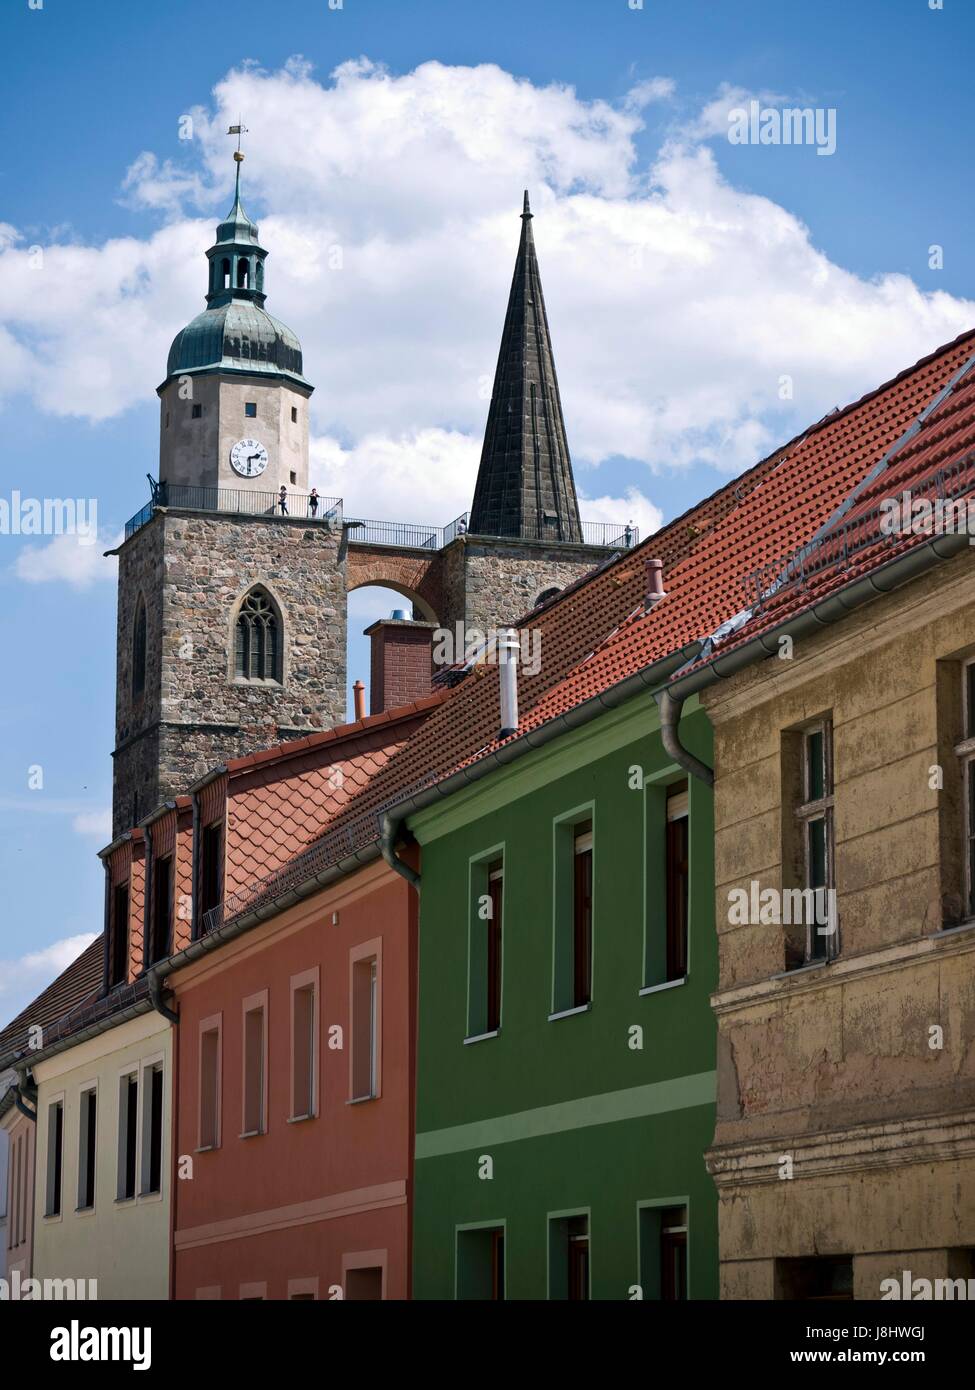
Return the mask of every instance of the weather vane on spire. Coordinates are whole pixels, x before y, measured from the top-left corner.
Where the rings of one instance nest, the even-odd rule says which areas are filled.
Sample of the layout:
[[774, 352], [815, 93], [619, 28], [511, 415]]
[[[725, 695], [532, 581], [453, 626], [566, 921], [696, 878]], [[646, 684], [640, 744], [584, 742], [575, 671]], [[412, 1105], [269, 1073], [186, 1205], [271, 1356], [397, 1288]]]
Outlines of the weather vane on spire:
[[234, 153], [234, 160], [239, 165], [245, 157], [240, 148], [243, 134], [248, 133], [248, 128], [241, 121], [239, 116], [238, 123], [229, 127], [227, 133], [230, 135], [237, 135], [238, 139], [237, 149]]

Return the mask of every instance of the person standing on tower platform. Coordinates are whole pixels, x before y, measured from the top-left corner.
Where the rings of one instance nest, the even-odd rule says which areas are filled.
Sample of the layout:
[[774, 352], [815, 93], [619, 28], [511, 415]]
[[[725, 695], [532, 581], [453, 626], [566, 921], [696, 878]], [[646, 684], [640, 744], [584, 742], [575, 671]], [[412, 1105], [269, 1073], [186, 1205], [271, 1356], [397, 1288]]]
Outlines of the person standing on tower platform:
[[310, 514], [314, 519], [317, 515], [319, 500], [317, 489], [312, 488], [309, 498], [309, 510]]
[[282, 515], [288, 515], [287, 494], [286, 486], [282, 484], [280, 489], [278, 502], [279, 510]]

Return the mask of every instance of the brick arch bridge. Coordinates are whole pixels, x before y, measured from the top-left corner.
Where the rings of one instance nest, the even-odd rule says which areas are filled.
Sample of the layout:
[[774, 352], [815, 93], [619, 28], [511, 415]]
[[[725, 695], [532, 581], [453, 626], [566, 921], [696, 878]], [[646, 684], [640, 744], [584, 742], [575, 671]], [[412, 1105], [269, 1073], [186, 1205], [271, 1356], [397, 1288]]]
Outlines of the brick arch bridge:
[[367, 585], [376, 585], [394, 590], [415, 605], [425, 621], [444, 622], [443, 551], [427, 551], [406, 547], [399, 549], [388, 545], [353, 542], [348, 551], [346, 574], [348, 593]]

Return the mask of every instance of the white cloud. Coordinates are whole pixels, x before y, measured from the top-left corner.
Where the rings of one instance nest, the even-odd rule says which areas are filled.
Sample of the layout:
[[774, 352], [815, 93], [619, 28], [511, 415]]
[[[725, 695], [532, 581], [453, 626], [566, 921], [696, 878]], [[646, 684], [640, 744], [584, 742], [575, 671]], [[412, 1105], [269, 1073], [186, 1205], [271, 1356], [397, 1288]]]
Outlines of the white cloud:
[[[427, 63], [399, 77], [361, 59], [319, 82], [301, 61], [270, 73], [251, 67], [229, 73], [215, 88], [212, 111], [194, 110], [195, 134], [175, 164], [144, 153], [128, 172], [124, 197], [170, 220], [146, 239], [119, 238], [98, 246], [50, 245], [41, 271], [31, 271], [25, 244], [0, 238], [0, 393], [30, 387], [42, 409], [103, 419], [153, 395], [172, 336], [203, 306], [204, 250], [229, 203], [232, 172], [226, 128], [245, 109], [251, 129], [244, 168], [245, 203], [261, 217], [262, 240], [269, 249], [269, 309], [300, 332], [311, 381], [318, 487], [345, 494], [349, 510], [442, 523], [468, 506], [519, 229], [520, 191], [528, 186], [573, 455], [591, 492], [601, 491], [589, 468], [617, 454], [644, 461], [651, 470], [705, 462], [724, 472], [738, 470], [838, 403], [849, 401], [972, 324], [975, 306], [891, 273], [865, 279], [833, 263], [813, 245], [808, 228], [787, 208], [728, 184], [707, 141], [726, 132], [728, 109], [752, 94], [724, 86], [693, 122], [667, 139], [650, 170], [639, 167], [635, 142], [645, 104], [674, 96], [668, 78], [639, 83], [619, 107], [582, 99], [567, 85], [538, 87], [489, 64], [469, 68]], [[794, 402], [779, 400], [781, 377], [791, 377]]]
[[624, 100], [624, 109], [629, 112], [638, 112], [655, 103], [668, 101], [673, 98], [676, 90], [676, 84], [673, 79], [662, 77], [655, 77], [640, 81], [626, 93]]
[[[437, 428], [426, 428], [395, 437], [378, 433], [370, 433], [347, 449], [331, 436], [311, 440], [311, 481], [325, 497], [344, 497], [346, 514], [367, 519], [395, 519], [442, 526], [469, 508], [480, 454], [480, 442], [469, 434]], [[382, 516], [375, 510], [381, 505]]]
[[[334, 438], [320, 437], [311, 441], [312, 483], [324, 497], [343, 497], [346, 516], [372, 520], [397, 520], [442, 526], [469, 510], [481, 448], [481, 437], [439, 429], [427, 429], [396, 438], [371, 433], [353, 447], [345, 448]], [[589, 498], [577, 479], [581, 512], [585, 521], [624, 522], [631, 519], [643, 537], [660, 526], [663, 513], [636, 488], [628, 488], [623, 498], [607, 496]]]
[[639, 529], [640, 538], [644, 539], [662, 526], [664, 520], [662, 511], [637, 489], [632, 487], [627, 489], [623, 497], [604, 496], [596, 498], [580, 497], [580, 510], [584, 521], [623, 523], [630, 522]]
[[698, 141], [715, 137], [727, 138], [730, 124], [729, 115], [737, 109], [747, 109], [750, 101], [757, 99], [762, 107], [778, 107], [788, 100], [786, 96], [768, 90], [754, 91], [727, 83], [722, 83], [714, 97], [708, 101], [694, 119], [683, 127], [682, 134], [685, 139]]
[[76, 833], [83, 836], [94, 836], [103, 844], [110, 843], [112, 836], [112, 816], [110, 808], [100, 811], [81, 813], [75, 816], [72, 822], [72, 830]]
[[20, 551], [13, 566], [16, 576], [29, 583], [63, 582], [76, 589], [86, 589], [96, 582], [115, 579], [117, 568], [115, 559], [105, 557], [104, 550], [119, 543], [121, 536], [109, 541], [89, 543], [77, 535], [65, 534], [53, 538], [41, 545], [26, 545]]
[[59, 940], [39, 950], [30, 952], [16, 959], [0, 960], [0, 1017], [7, 1023], [24, 1009], [31, 999], [42, 991], [96, 939], [96, 934], [86, 933]]

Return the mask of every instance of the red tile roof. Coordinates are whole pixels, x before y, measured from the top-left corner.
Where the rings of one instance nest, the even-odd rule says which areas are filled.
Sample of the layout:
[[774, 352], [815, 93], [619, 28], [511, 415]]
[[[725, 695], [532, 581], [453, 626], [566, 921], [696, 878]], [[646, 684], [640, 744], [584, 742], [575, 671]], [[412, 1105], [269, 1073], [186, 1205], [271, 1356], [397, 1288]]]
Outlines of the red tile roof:
[[[541, 635], [541, 671], [519, 674], [519, 738], [652, 665], [709, 636], [749, 606], [749, 576], [793, 553], [821, 529], [975, 352], [975, 333], [970, 331], [845, 408], [830, 415], [629, 552], [620, 555], [521, 620], [519, 627]], [[347, 854], [350, 847], [377, 839], [382, 810], [484, 758], [498, 748], [499, 703], [496, 666], [480, 663], [453, 688], [439, 692], [439, 704], [412, 737], [332, 818], [322, 839], [264, 884], [260, 896], [274, 896]], [[883, 486], [916, 475], [916, 469], [955, 459], [975, 441], [975, 385], [966, 380], [930, 416]], [[662, 558], [666, 598], [645, 613], [646, 559]]]
[[819, 535], [790, 556], [780, 557], [749, 582], [747, 599], [750, 617], [713, 649], [722, 656], [814, 606], [840, 588], [929, 541], [932, 531], [892, 532], [883, 525], [887, 499], [964, 500], [975, 494], [975, 358], [968, 356], [974, 344], [967, 342], [962, 367], [948, 389], [932, 395], [907, 438], [899, 438], [881, 461], [883, 466], [849, 493], [844, 508]]
[[400, 750], [430, 711], [443, 701], [443, 695], [437, 694], [410, 705], [228, 763], [225, 893], [229, 895], [279, 869], [315, 842], [347, 802], [359, 795], [395, 753]]
[[0, 1032], [0, 1068], [9, 1065], [12, 1057], [27, 1047], [32, 1027], [40, 1026], [45, 1036], [55, 1025], [92, 1001], [100, 993], [103, 973], [103, 938], [99, 936], [43, 991]]

